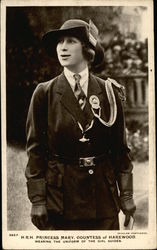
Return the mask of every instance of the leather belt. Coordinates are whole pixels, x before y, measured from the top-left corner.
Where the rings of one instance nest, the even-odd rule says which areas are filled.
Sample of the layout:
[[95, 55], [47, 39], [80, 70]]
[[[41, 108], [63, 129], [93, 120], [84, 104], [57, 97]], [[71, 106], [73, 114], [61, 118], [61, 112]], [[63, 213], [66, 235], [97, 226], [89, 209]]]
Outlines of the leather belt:
[[60, 161], [66, 163], [74, 163], [79, 164], [80, 167], [89, 167], [94, 166], [102, 160], [104, 160], [106, 158], [107, 154], [106, 153], [98, 156], [93, 156], [85, 157], [75, 158], [63, 157], [59, 155], [55, 155], [57, 154], [53, 155]]

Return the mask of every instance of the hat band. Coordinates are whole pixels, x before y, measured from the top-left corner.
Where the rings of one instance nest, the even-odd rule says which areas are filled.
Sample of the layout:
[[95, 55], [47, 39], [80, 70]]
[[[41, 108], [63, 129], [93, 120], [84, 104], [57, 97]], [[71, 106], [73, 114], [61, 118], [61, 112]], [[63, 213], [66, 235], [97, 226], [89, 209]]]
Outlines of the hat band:
[[95, 47], [96, 47], [98, 35], [98, 30], [94, 23], [93, 23], [91, 19], [89, 21], [89, 42]]
[[96, 47], [97, 41], [91, 33], [89, 33], [89, 42], [95, 47]]

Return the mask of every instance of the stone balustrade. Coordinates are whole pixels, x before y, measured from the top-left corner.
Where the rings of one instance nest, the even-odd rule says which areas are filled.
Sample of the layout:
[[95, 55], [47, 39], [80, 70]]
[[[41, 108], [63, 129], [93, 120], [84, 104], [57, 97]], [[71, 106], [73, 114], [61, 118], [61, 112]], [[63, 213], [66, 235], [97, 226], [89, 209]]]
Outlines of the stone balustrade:
[[[111, 77], [114, 78], [119, 83], [123, 85], [125, 87], [126, 97], [126, 101], [124, 107], [125, 107], [126, 121], [135, 120], [135, 121], [144, 122], [148, 120], [148, 75], [146, 74], [134, 74], [130, 75], [122, 75]], [[102, 78], [106, 78], [106, 76], [101, 76]]]

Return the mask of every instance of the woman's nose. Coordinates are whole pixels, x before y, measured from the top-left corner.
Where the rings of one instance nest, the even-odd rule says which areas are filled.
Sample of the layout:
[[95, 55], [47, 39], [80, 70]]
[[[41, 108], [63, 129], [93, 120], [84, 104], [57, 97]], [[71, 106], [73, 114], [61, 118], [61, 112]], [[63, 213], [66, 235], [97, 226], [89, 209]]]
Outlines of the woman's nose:
[[61, 49], [63, 50], [67, 50], [67, 41], [65, 39], [61, 45]]

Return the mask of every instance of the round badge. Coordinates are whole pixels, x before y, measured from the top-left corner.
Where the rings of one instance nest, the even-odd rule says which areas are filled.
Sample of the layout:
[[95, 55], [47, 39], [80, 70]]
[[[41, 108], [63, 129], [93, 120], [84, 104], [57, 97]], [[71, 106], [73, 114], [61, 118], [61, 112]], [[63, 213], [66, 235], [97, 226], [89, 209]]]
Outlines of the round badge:
[[97, 96], [96, 95], [92, 95], [91, 97], [90, 95], [89, 102], [91, 105], [93, 109], [97, 109], [100, 108], [100, 102]]
[[88, 171], [90, 175], [91, 175], [95, 172], [91, 169], [88, 170], [90, 171]]

